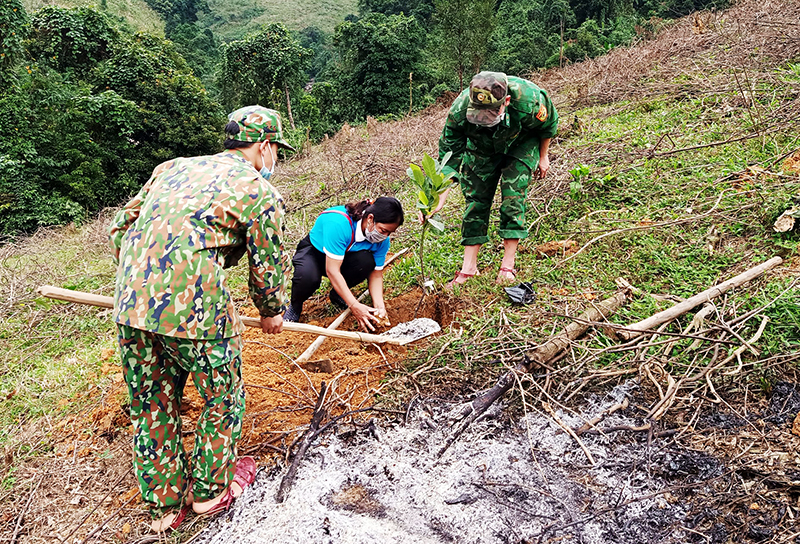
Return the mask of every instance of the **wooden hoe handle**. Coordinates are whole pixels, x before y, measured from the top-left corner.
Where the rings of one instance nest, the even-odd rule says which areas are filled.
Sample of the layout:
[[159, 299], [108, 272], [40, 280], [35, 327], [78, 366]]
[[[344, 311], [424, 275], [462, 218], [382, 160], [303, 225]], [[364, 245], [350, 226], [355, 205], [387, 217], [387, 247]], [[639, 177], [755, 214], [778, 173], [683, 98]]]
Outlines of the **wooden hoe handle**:
[[[401, 346], [401, 340], [380, 335], [352, 331], [343, 331], [305, 324], [290, 322], [283, 322], [283, 329], [288, 331], [308, 333], [369, 343], [387, 343]], [[40, 287], [36, 290], [41, 296], [64, 301], [86, 304], [106, 308], [113, 308], [113, 301], [112, 297], [87, 293], [45, 285]], [[261, 329], [260, 319], [241, 316], [242, 322], [247, 326]]]

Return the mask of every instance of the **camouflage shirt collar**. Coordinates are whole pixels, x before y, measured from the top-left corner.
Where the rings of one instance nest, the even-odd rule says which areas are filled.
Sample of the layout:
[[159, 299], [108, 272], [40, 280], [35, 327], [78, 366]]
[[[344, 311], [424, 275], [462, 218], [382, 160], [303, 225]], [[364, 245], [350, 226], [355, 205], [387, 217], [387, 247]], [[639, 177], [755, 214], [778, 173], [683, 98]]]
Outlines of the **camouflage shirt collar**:
[[509, 108], [510, 104], [506, 106], [503, 118], [499, 124], [498, 126], [503, 126], [501, 127], [508, 128], [510, 125], [510, 120], [511, 116]]
[[255, 170], [255, 167], [245, 157], [240, 151], [236, 150], [230, 150], [228, 151], [224, 151], [216, 155], [218, 158], [242, 163]]

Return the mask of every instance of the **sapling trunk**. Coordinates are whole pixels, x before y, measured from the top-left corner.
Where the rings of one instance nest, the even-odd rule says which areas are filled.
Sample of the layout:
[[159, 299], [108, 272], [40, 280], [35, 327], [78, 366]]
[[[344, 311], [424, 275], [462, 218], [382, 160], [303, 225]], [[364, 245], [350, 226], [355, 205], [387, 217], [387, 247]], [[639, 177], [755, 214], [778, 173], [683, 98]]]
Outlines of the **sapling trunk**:
[[424, 257], [424, 245], [425, 237], [429, 224], [426, 219], [424, 221], [420, 241], [419, 255], [421, 276], [421, 280], [420, 284], [422, 289], [422, 294], [414, 313], [413, 319], [416, 319], [419, 310], [426, 294], [425, 286]]
[[424, 290], [424, 286], [426, 278], [424, 268], [424, 243], [427, 230], [429, 226], [428, 222], [426, 217], [423, 226], [420, 241], [419, 255], [420, 263], [421, 279], [420, 284]]

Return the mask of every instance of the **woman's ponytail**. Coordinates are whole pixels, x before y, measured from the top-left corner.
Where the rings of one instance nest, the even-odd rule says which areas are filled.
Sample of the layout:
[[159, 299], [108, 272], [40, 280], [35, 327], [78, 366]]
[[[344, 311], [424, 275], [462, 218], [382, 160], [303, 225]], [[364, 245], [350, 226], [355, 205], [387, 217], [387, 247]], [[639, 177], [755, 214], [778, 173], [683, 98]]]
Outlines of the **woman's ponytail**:
[[353, 202], [345, 204], [345, 208], [348, 214], [352, 218], [355, 223], [360, 220], [366, 215], [365, 212], [372, 204], [372, 200], [366, 199], [359, 202]]
[[373, 201], [368, 199], [356, 202], [346, 204], [346, 210], [353, 220], [357, 221], [371, 214], [372, 214], [376, 223], [395, 224], [402, 225], [404, 221], [404, 213], [400, 201], [393, 197], [379, 197]]

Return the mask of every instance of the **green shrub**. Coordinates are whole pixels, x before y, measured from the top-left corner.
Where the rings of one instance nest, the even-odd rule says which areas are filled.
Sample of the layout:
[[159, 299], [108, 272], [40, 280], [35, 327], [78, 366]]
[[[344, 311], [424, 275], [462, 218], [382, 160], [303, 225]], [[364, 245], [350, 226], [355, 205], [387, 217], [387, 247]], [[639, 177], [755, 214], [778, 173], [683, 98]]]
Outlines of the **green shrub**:
[[41, 226], [78, 221], [106, 206], [118, 205], [145, 183], [156, 164], [177, 156], [204, 155], [220, 149], [220, 129], [224, 121], [219, 106], [213, 102], [171, 43], [148, 35], [123, 36], [104, 15], [86, 7], [70, 9], [47, 7], [34, 16], [29, 39], [24, 43], [29, 63], [15, 66], [11, 73], [16, 85], [0, 91], [0, 172], [0, 233], [31, 231]]

